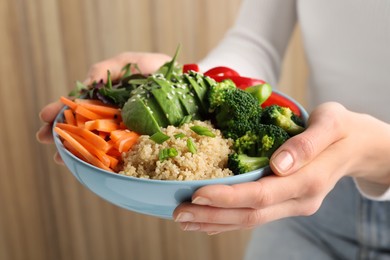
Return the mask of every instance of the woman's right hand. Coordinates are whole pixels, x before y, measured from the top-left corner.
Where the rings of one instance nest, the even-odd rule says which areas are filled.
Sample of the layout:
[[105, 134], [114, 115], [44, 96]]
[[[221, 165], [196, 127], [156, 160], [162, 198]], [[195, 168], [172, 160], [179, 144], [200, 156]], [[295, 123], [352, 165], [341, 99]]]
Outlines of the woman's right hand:
[[[142, 73], [148, 74], [155, 72], [158, 68], [171, 59], [172, 58], [164, 54], [156, 53], [128, 52], [124, 52], [114, 57], [97, 63], [91, 66], [83, 83], [88, 85], [95, 81], [99, 81], [101, 80], [106, 81], [107, 77], [107, 71], [109, 70], [113, 80], [120, 78], [123, 72], [122, 69], [126, 64], [131, 63], [137, 64]], [[63, 106], [60, 102], [54, 102], [43, 107], [39, 114], [39, 116], [43, 123], [42, 127], [36, 132], [36, 137], [39, 142], [43, 144], [53, 144], [53, 138], [51, 129], [52, 127], [52, 123]], [[55, 163], [64, 164], [58, 153], [57, 152], [54, 156]]]

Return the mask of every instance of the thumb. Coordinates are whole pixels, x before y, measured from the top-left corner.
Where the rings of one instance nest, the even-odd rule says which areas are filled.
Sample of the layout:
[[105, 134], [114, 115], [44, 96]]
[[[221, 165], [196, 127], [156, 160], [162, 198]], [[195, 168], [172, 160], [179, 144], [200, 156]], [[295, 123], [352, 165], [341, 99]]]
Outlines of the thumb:
[[337, 103], [331, 102], [323, 104], [314, 110], [310, 116], [308, 122], [308, 126], [305, 131], [287, 140], [270, 158], [270, 167], [275, 174], [281, 176], [285, 176], [293, 173], [314, 159], [319, 154], [329, 146], [344, 137], [344, 130], [342, 116], [346, 110], [345, 108]]

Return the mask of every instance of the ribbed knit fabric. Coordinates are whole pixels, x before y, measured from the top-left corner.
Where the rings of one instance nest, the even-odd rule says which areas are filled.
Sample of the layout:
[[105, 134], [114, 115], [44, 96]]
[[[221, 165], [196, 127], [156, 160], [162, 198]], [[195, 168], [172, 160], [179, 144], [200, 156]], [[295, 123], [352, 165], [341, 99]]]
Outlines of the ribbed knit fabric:
[[[370, 114], [386, 122], [390, 122], [390, 0], [243, 0], [242, 6], [235, 24], [228, 32], [217, 47], [210, 52], [200, 63], [202, 69], [220, 65], [228, 66], [247, 76], [262, 78], [276, 87], [285, 50], [295, 25], [299, 23], [302, 33], [307, 61], [310, 73], [308, 81], [308, 92], [309, 110], [321, 103], [328, 101], [335, 101], [341, 103], [352, 111]], [[359, 187], [363, 193], [371, 198], [379, 197], [390, 201], [390, 189], [381, 186], [382, 194], [377, 194], [377, 185], [365, 184], [359, 179]], [[375, 190], [370, 189], [375, 186]]]

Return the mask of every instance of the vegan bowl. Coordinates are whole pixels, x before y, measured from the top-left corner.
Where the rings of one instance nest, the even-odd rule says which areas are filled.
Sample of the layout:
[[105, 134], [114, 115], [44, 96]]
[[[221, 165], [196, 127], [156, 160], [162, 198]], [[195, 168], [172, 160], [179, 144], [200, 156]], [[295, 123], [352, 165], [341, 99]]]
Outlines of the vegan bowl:
[[145, 75], [141, 73], [129, 74], [131, 63], [125, 69], [124, 75], [119, 82], [111, 82], [109, 71], [107, 83], [96, 82], [89, 86], [78, 85], [73, 99], [61, 97], [65, 106], [54, 122], [53, 131], [55, 144], [65, 164], [80, 183], [102, 198], [120, 207], [143, 214], [170, 219], [175, 208], [181, 203], [189, 200], [194, 191], [205, 185], [220, 184], [228, 185], [258, 180], [261, 177], [272, 174], [268, 165], [269, 156], [287, 139], [303, 131], [308, 117], [307, 112], [298, 102], [280, 92], [273, 90], [264, 81], [243, 77], [233, 70], [225, 67], [216, 67], [204, 73], [198, 71], [196, 64], [177, 65], [174, 58], [153, 75]]

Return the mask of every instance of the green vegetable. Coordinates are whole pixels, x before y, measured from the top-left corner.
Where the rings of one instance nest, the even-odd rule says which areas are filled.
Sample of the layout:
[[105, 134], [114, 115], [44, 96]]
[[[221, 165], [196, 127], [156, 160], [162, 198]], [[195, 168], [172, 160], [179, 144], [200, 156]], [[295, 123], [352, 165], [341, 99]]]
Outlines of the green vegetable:
[[150, 139], [159, 144], [161, 144], [168, 140], [169, 140], [170, 137], [167, 135], [161, 132], [157, 132], [151, 136], [150, 135]]
[[225, 137], [227, 137], [235, 139], [243, 135], [248, 131], [250, 131], [255, 127], [256, 127], [260, 118], [261, 110], [259, 102], [249, 93], [237, 88], [233, 90], [228, 90], [224, 87], [221, 88], [217, 85], [210, 90], [209, 101], [218, 104], [214, 101], [218, 100], [219, 104], [215, 108], [212, 114], [212, 118], [215, 122], [216, 127], [220, 129]]
[[[107, 82], [105, 83], [102, 81], [98, 82], [94, 82], [88, 86], [80, 82], [76, 82], [76, 86], [69, 94], [69, 96], [80, 98], [97, 99], [105, 103], [115, 105], [122, 108], [125, 103], [131, 96], [131, 92], [136, 88], [142, 83], [145, 82], [145, 76], [140, 73], [134, 74], [131, 73], [131, 68], [135, 66], [135, 69], [139, 71], [138, 65], [129, 63], [122, 68], [124, 72], [123, 76], [116, 82], [112, 82], [110, 71], [107, 71]], [[143, 81], [141, 82], [134, 82], [134, 80]]]
[[170, 125], [179, 126], [194, 119], [205, 119], [208, 115], [208, 107], [207, 94], [211, 84], [216, 84], [214, 80], [209, 79], [198, 73], [192, 71], [187, 74], [182, 74], [172, 73], [169, 80], [163, 74], [154, 74], [145, 79], [145, 83], [141, 84], [131, 92], [131, 96], [122, 109], [122, 116], [125, 124], [129, 129], [141, 134], [146, 134], [151, 135], [160, 130], [160, 128]]
[[177, 139], [185, 137], [185, 134], [183, 133], [177, 133], [179, 134], [175, 134], [174, 137]]
[[236, 87], [232, 80], [225, 80], [221, 82], [216, 84], [212, 85], [209, 92], [209, 98], [208, 96], [209, 106], [210, 112], [214, 111], [217, 107], [222, 105], [225, 101], [226, 94], [229, 92], [233, 92], [236, 91]]
[[271, 96], [272, 91], [272, 87], [269, 84], [265, 83], [264, 84], [256, 85], [245, 88], [244, 90], [254, 96], [258, 101], [260, 105]]
[[233, 153], [228, 156], [228, 168], [236, 175], [241, 174], [255, 170], [266, 166], [270, 163], [268, 157], [252, 157], [245, 154], [243, 154]]
[[159, 155], [159, 160], [162, 161], [163, 161], [170, 158], [174, 157], [178, 155], [178, 151], [174, 148], [168, 148], [160, 150]]
[[281, 127], [283, 129], [291, 136], [298, 134], [304, 131], [304, 128], [301, 122], [297, 120], [298, 117], [292, 112], [290, 108], [277, 105], [273, 105], [264, 108], [261, 117], [261, 122], [265, 124], [274, 125]]
[[193, 138], [188, 138], [187, 141], [187, 147], [189, 151], [193, 154], [195, 154], [197, 151], [196, 145], [195, 144], [192, 139]]
[[170, 80], [172, 76], [176, 73], [179, 73], [183, 70], [181, 69], [183, 68], [176, 66], [176, 60], [181, 48], [180, 44], [177, 48], [172, 60], [166, 63], [162, 66], [159, 69], [156, 73], [157, 74], [163, 74], [166, 79], [169, 80]]
[[215, 137], [215, 135], [210, 129], [206, 127], [200, 126], [196, 125], [198, 126], [193, 126], [189, 128], [197, 134], [202, 136]]
[[238, 153], [242, 154], [246, 154], [252, 156], [270, 157], [274, 151], [282, 145], [289, 137], [288, 133], [281, 128], [277, 126], [273, 125], [265, 125], [259, 124], [258, 126], [250, 131], [248, 131], [245, 135], [241, 136], [234, 140], [233, 149]]

